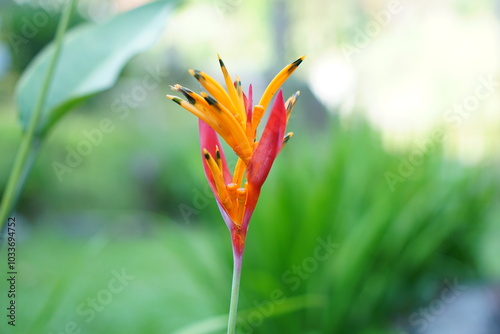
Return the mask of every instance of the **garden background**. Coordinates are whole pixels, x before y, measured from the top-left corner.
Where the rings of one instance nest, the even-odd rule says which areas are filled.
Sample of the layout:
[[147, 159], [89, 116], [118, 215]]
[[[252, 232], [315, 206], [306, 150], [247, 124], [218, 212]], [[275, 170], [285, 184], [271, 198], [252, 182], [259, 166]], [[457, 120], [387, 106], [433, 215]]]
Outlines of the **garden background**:
[[[230, 240], [204, 176], [198, 146], [197, 119], [166, 98], [175, 82], [200, 92], [199, 83], [186, 72], [189, 68], [202, 70], [221, 80], [217, 54], [223, 58], [230, 72], [239, 75], [245, 88], [252, 82], [257, 97], [279, 69], [306, 53], [305, 61], [282, 87], [286, 97], [300, 89], [301, 94], [287, 128], [295, 134], [276, 161], [263, 190], [249, 230], [243, 266], [240, 302], [240, 333], [498, 333], [500, 320], [500, 243], [500, 163], [499, 36], [500, 2], [486, 0], [408, 1], [388, 0], [330, 1], [194, 0], [165, 3], [154, 22], [132, 15], [120, 30], [75, 46], [74, 53], [83, 57], [97, 53], [119, 37], [128, 46], [127, 26], [138, 30], [144, 20], [152, 27], [141, 40], [152, 40], [118, 71], [120, 77], [102, 92], [82, 97], [48, 132], [12, 217], [16, 218], [16, 327], [8, 325], [7, 232], [5, 228], [0, 255], [0, 333], [225, 333], [232, 271]], [[20, 105], [36, 97], [19, 94], [20, 79], [36, 55], [53, 39], [65, 1], [1, 1], [0, 86], [0, 190], [3, 194], [21, 138]], [[70, 19], [70, 26], [101, 25], [147, 2], [81, 0]], [[88, 70], [76, 62], [66, 70], [74, 77], [86, 76]], [[109, 62], [91, 72], [97, 77], [109, 75]]]

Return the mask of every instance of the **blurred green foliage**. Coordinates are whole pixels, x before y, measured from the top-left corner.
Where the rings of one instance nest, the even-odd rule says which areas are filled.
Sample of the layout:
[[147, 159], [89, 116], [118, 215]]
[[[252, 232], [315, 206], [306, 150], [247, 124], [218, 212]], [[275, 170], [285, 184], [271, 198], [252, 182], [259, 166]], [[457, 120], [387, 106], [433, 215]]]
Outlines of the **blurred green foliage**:
[[[58, 23], [62, 14], [63, 7], [56, 1], [52, 1], [26, 2], [22, 4], [18, 4], [10, 0], [4, 0], [0, 8], [1, 28], [0, 39], [4, 41], [9, 48], [12, 55], [12, 59], [11, 70], [20, 73], [26, 68], [28, 64], [39, 52], [42, 48], [52, 40], [55, 34]], [[86, 22], [85, 18], [76, 12], [70, 19], [69, 28]]]
[[[397, 322], [409, 327], [408, 314], [439, 292], [445, 279], [471, 283], [478, 280], [498, 279], [500, 273], [490, 271], [496, 260], [483, 251], [483, 240], [497, 224], [500, 181], [488, 164], [466, 167], [444, 158], [439, 146], [427, 155], [411, 176], [391, 190], [383, 174], [395, 170], [411, 151], [391, 154], [383, 150], [378, 134], [362, 121], [352, 118], [343, 125], [332, 119], [327, 131], [314, 134], [293, 120], [291, 126], [296, 134], [278, 159], [264, 188], [249, 232], [243, 270], [241, 303], [242, 333], [273, 333], [280, 331], [291, 333], [389, 333]], [[59, 182], [50, 166], [52, 161], [64, 158], [66, 145], [75, 145], [82, 139], [81, 130], [95, 126], [105, 112], [83, 117], [81, 113], [72, 114], [47, 144], [36, 166], [18, 213], [19, 254], [20, 290], [19, 307], [19, 327], [42, 333], [62, 331], [68, 322], [74, 322], [86, 333], [169, 333], [201, 322], [202, 331], [187, 331], [179, 333], [203, 333], [212, 325], [216, 334], [224, 332], [231, 275], [230, 245], [228, 235], [212, 198], [206, 195], [196, 136], [184, 136], [185, 131], [196, 132], [195, 119], [165, 104], [163, 121], [144, 128], [137, 122], [127, 119], [116, 127], [81, 165]], [[102, 299], [114, 272], [123, 269], [134, 278], [89, 320], [90, 298]], [[181, 204], [193, 209], [187, 220], [180, 210]], [[165, 125], [169, 117], [175, 117], [175, 127]], [[332, 251], [316, 248], [330, 242]]]
[[[171, 51], [137, 58], [125, 71], [120, 81], [110, 92], [91, 98], [74, 113], [66, 116], [48, 138], [22, 195], [17, 209], [18, 267], [18, 321], [16, 329], [0, 324], [3, 333], [104, 333], [224, 333], [229, 300], [232, 265], [229, 236], [205, 180], [200, 162], [196, 119], [164, 98], [170, 84], [186, 82], [185, 65], [173, 46]], [[302, 92], [289, 128], [296, 133], [277, 160], [265, 185], [250, 227], [243, 267], [240, 303], [241, 333], [399, 333], [399, 329], [415, 330], [408, 315], [440, 294], [445, 281], [471, 285], [500, 280], [499, 252], [500, 179], [497, 162], [488, 160], [469, 166], [447, 156], [438, 141], [409, 172], [391, 187], [386, 178], [388, 172], [397, 173], [419, 145], [395, 153], [385, 150], [380, 134], [358, 117], [337, 118], [325, 112], [301, 80], [294, 78], [284, 86], [287, 96], [298, 86]], [[20, 136], [12, 89], [16, 76], [8, 76], [0, 85], [0, 127], [0, 187], [3, 191]], [[95, 130], [104, 118], [110, 119], [114, 128], [74, 167], [59, 178], [52, 163], [62, 162], [87, 139], [83, 132]], [[160, 66], [165, 73], [161, 86], [147, 93], [147, 97], [127, 109], [127, 113], [117, 112], [115, 101], [142, 84], [147, 67]], [[0, 283], [0, 306], [8, 300]], [[27, 61], [20, 57], [15, 68], [22, 68]], [[1, 269], [0, 282], [5, 282], [6, 271]], [[35, 50], [23, 53], [30, 58]], [[40, 48], [33, 42], [28, 47]], [[3, 244], [0, 253], [7, 252]]]
[[[116, 16], [102, 24], [92, 24], [82, 25], [68, 32], [65, 37], [45, 102], [41, 110], [37, 130], [41, 137], [67, 113], [76, 105], [89, 96], [111, 88], [115, 83], [121, 71], [130, 58], [150, 47], [156, 43], [164, 28], [169, 15], [173, 10], [175, 1], [157, 1]], [[23, 130], [27, 131], [36, 109], [38, 99], [32, 98], [44, 84], [47, 71], [56, 51], [56, 43], [52, 43], [50, 47], [44, 49], [24, 72], [18, 83], [16, 93], [16, 101], [19, 109], [20, 119]], [[150, 75], [149, 81], [144, 83], [150, 90], [158, 86], [158, 80]], [[105, 128], [99, 131], [105, 131], [110, 127], [109, 123]], [[141, 93], [147, 91], [143, 86]]]

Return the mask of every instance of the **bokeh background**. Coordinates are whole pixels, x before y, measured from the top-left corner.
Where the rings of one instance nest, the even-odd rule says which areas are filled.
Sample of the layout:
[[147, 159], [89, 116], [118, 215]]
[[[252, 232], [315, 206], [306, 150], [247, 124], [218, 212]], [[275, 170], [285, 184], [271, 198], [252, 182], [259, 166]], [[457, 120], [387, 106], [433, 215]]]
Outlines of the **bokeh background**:
[[[179, 83], [199, 92], [200, 86], [186, 71], [192, 67], [221, 78], [216, 55], [220, 54], [232, 74], [241, 76], [244, 87], [252, 82], [257, 97], [279, 69], [305, 53], [307, 58], [283, 87], [286, 96], [302, 91], [288, 127], [295, 134], [274, 164], [251, 223], [244, 260], [240, 303], [241, 333], [465, 333], [500, 333], [500, 195], [499, 2], [494, 0], [398, 1], [383, 0], [333, 1], [196, 0], [179, 2], [156, 46], [131, 60], [112, 89], [93, 96], [65, 117], [48, 136], [17, 206], [18, 269], [17, 326], [12, 329], [1, 316], [0, 333], [224, 333], [229, 300], [232, 266], [229, 236], [202, 173], [196, 118], [165, 98], [171, 84]], [[1, 1], [0, 88], [0, 190], [5, 187], [21, 134], [14, 97], [16, 82], [33, 57], [52, 39], [59, 17], [59, 1], [20, 1]], [[99, 23], [146, 2], [81, 0], [72, 21], [73, 27], [87, 21]], [[54, 171], [54, 162], [62, 163], [104, 118], [112, 119], [113, 128], [76, 167], [62, 174]], [[50, 19], [25, 43], [16, 43], [11, 34], [23, 35], [23, 27], [36, 13], [46, 11], [50, 2]], [[6, 309], [6, 260], [0, 261], [0, 309]], [[159, 84], [140, 96], [133, 94], [151, 72]], [[0, 250], [6, 259], [5, 242]]]

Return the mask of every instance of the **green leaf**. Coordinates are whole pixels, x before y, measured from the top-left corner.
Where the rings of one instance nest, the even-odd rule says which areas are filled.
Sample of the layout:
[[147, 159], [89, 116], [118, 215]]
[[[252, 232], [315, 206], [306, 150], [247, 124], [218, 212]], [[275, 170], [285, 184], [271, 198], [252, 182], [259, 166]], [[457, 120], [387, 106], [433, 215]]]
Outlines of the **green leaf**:
[[[89, 96], [107, 89], [113, 86], [121, 70], [130, 58], [153, 45], [165, 27], [167, 17], [173, 9], [173, 1], [157, 1], [116, 16], [102, 25], [88, 24], [71, 30], [65, 37], [62, 50], [40, 119], [37, 131], [37, 135], [43, 135], [67, 112], [76, 104]], [[18, 83], [16, 92], [22, 130], [27, 131], [29, 122], [33, 114], [35, 104], [55, 46], [51, 43], [35, 58], [23, 74]]]

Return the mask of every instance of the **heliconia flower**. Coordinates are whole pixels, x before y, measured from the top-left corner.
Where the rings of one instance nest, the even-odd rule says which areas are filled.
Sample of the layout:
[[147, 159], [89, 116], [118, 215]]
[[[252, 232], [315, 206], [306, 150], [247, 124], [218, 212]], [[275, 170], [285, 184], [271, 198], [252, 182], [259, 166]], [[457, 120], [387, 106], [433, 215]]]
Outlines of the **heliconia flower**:
[[[201, 150], [205, 174], [212, 190], [223, 218], [231, 233], [234, 254], [239, 256], [243, 253], [248, 225], [257, 203], [261, 188], [268, 175], [273, 163], [283, 146], [292, 137], [293, 133], [285, 134], [286, 125], [299, 94], [298, 91], [285, 102], [280, 87], [301, 63], [305, 55], [288, 65], [274, 77], [265, 90], [258, 104], [253, 105], [252, 85], [249, 86], [248, 95], [244, 95], [239, 77], [233, 82], [220, 56], [219, 61], [225, 83], [226, 89], [210, 76], [201, 71], [189, 70], [190, 74], [195, 77], [210, 95], [204, 92], [197, 94], [189, 89], [177, 84], [171, 87], [175, 91], [182, 93], [187, 101], [175, 96], [166, 96], [199, 118], [199, 127]], [[219, 140], [220, 135], [232, 149], [238, 158], [233, 174], [229, 170], [223, 150]], [[261, 138], [257, 140], [257, 128], [273, 96], [275, 100]]]
[[[235, 334], [242, 258], [249, 221], [256, 206], [262, 186], [268, 175], [275, 159], [288, 140], [292, 137], [293, 133], [285, 134], [287, 123], [299, 93], [298, 91], [285, 102], [280, 87], [306, 57], [303, 56], [287, 66], [276, 75], [265, 90], [258, 104], [253, 106], [253, 94], [251, 84], [248, 90], [248, 95], [244, 95], [239, 77], [233, 82], [223, 62], [219, 57], [226, 88], [204, 72], [189, 70], [189, 73], [195, 77], [208, 93], [202, 92], [198, 95], [189, 89], [177, 84], [171, 87], [175, 91], [182, 93], [187, 101], [175, 96], [166, 96], [199, 118], [199, 128], [201, 149], [204, 171], [224, 220], [231, 234], [234, 261], [232, 289], [227, 334]], [[219, 140], [220, 135], [238, 157], [233, 174], [229, 170], [225, 155]], [[260, 140], [257, 140], [257, 129], [273, 96], [276, 96]]]

